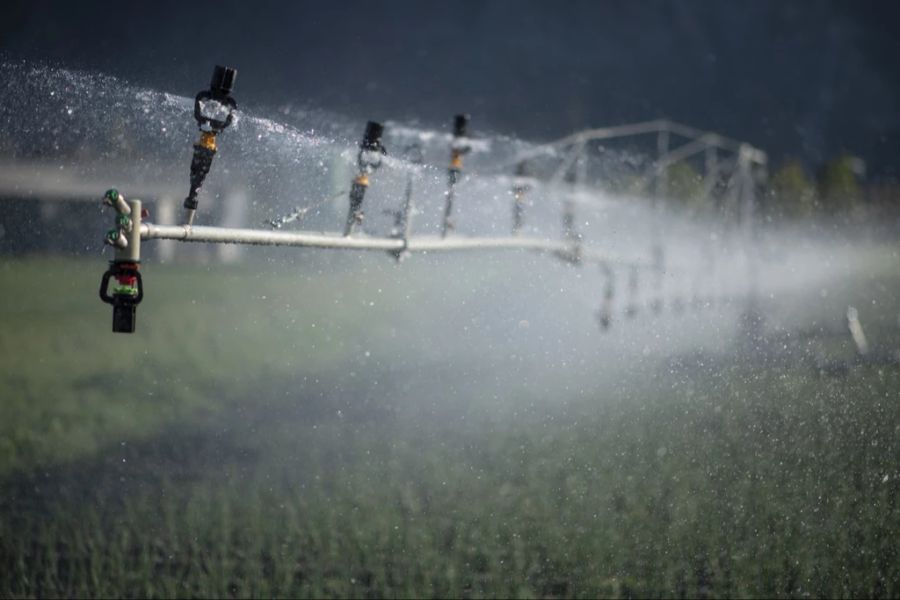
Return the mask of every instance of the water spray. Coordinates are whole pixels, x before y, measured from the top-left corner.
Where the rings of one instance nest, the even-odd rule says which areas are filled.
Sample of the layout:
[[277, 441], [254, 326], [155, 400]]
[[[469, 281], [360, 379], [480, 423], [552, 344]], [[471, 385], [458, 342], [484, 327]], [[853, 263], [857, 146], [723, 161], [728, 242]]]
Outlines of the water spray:
[[675, 296], [672, 302], [672, 310], [675, 315], [683, 315], [686, 309], [686, 303], [683, 296], [679, 295]]
[[[143, 300], [143, 283], [140, 271], [141, 223], [143, 214], [140, 200], [126, 201], [123, 195], [115, 189], [109, 189], [103, 197], [104, 204], [113, 208], [116, 212], [115, 227], [107, 232], [105, 242], [115, 248], [115, 257], [102, 277], [99, 293], [101, 300], [113, 306], [113, 316], [112, 331], [122, 333], [133, 333], [135, 330], [137, 305]], [[112, 295], [108, 294], [110, 278], [115, 278], [117, 284], [113, 289]]]
[[444, 219], [443, 220], [442, 237], [446, 237], [449, 231], [455, 229], [455, 223], [452, 217], [453, 204], [455, 196], [455, 188], [459, 180], [463, 165], [462, 157], [470, 151], [471, 147], [466, 136], [469, 116], [465, 114], [457, 114], [454, 119], [453, 137], [451, 143], [451, 158], [448, 173], [448, 188], [446, 194]]
[[358, 175], [354, 178], [349, 195], [350, 203], [343, 236], [350, 236], [365, 218], [362, 206], [366, 191], [369, 185], [369, 176], [382, 165], [382, 157], [387, 154], [382, 142], [382, 137], [385, 127], [380, 123], [369, 121], [359, 148], [357, 159], [358, 169]]
[[[672, 314], [679, 316], [683, 316], [689, 306], [689, 301], [691, 281], [690, 272], [686, 272], [680, 277], [675, 279], [675, 283], [672, 287], [670, 305]], [[660, 262], [659, 272], [664, 272], [664, 265]]]
[[215, 66], [209, 90], [203, 90], [196, 95], [194, 106], [194, 115], [200, 130], [200, 139], [193, 147], [193, 155], [190, 170], [190, 191], [184, 202], [185, 214], [185, 222], [188, 226], [192, 225], [198, 205], [198, 195], [210, 170], [213, 158], [217, 151], [216, 136], [231, 124], [236, 103], [231, 96], [237, 72], [234, 68]]
[[314, 204], [295, 207], [291, 212], [276, 218], [266, 220], [262, 223], [269, 226], [273, 230], [282, 228], [286, 225], [295, 222], [302, 221], [308, 213], [319, 208], [324, 205], [331, 202], [348, 193], [348, 190], [344, 189], [337, 192]]
[[718, 263], [718, 261], [712, 247], [712, 243], [710, 243], [707, 252], [707, 267], [708, 279], [706, 295], [706, 304], [709, 308], [715, 306], [719, 287], [716, 283], [716, 278]]
[[708, 274], [706, 272], [702, 267], [698, 267], [692, 280], [691, 291], [691, 298], [690, 305], [693, 311], [696, 312], [704, 308], [705, 304], [703, 293], [703, 283]]

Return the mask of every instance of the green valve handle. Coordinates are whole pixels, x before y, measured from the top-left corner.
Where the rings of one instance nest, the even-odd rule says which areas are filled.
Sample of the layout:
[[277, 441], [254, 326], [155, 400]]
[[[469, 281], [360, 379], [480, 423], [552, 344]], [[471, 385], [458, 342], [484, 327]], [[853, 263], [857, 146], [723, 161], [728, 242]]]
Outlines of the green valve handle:
[[116, 220], [116, 224], [119, 229], [129, 233], [133, 229], [133, 221], [129, 215], [118, 213]]
[[117, 189], [111, 188], [103, 195], [103, 203], [114, 208], [120, 216], [127, 216], [131, 214], [131, 209], [124, 197]]
[[108, 230], [104, 240], [107, 244], [117, 248], [124, 249], [128, 247], [128, 241], [124, 231], [118, 228]]

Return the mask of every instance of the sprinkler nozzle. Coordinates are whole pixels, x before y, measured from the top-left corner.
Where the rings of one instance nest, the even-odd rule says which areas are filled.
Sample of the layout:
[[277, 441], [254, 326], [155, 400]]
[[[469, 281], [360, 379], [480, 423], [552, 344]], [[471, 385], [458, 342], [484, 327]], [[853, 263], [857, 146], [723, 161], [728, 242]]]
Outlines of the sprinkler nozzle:
[[[113, 261], [102, 277], [99, 293], [101, 300], [113, 306], [113, 314], [112, 331], [119, 333], [133, 333], [136, 328], [136, 308], [143, 298], [143, 284], [138, 263], [121, 262]], [[111, 296], [109, 292], [109, 282], [112, 277], [116, 278], [117, 283]]]
[[384, 127], [380, 122], [368, 121], [366, 127], [365, 132], [359, 146], [358, 161], [358, 167], [361, 174], [367, 174], [372, 172], [381, 166], [382, 156], [386, 154], [386, 150], [383, 145], [382, 138]]
[[360, 144], [360, 150], [382, 151], [383, 147], [382, 142], [382, 137], [384, 130], [383, 124], [372, 121], [368, 121], [366, 127], [364, 136]]
[[457, 166], [456, 161], [461, 159], [462, 155], [467, 154], [471, 149], [468, 142], [467, 132], [470, 116], [466, 114], [457, 114], [454, 118], [451, 146], [452, 157], [451, 158], [451, 169], [461, 170], [461, 161]]
[[237, 73], [236, 69], [229, 67], [224, 67], [216, 64], [212, 77], [210, 85], [210, 90], [226, 96], [230, 94], [233, 89]]
[[236, 69], [217, 65], [214, 70], [209, 89], [199, 92], [195, 98], [194, 111], [194, 116], [197, 121], [201, 131], [210, 131], [218, 134], [232, 123], [233, 111], [236, 107], [236, 102], [230, 95], [233, 89], [237, 73]]
[[470, 120], [470, 115], [466, 114], [456, 114], [454, 119], [453, 137], [465, 137], [469, 120]]
[[104, 194], [103, 201], [105, 205], [113, 207], [120, 215], [130, 215], [131, 210], [123, 195], [116, 188], [111, 188]]

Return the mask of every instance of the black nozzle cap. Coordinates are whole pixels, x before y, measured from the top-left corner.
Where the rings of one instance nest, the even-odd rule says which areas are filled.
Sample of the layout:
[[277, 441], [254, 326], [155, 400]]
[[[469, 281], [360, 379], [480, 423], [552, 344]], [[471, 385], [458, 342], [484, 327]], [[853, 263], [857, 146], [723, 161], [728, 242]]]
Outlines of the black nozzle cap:
[[122, 304], [115, 304], [113, 308], [113, 332], [118, 333], [134, 333], [136, 329], [136, 305], [131, 303], [124, 303]]
[[226, 67], [217, 65], [214, 69], [210, 85], [212, 91], [221, 93], [227, 95], [231, 93], [234, 87], [237, 72], [235, 68]]
[[454, 124], [453, 135], [456, 137], [465, 137], [468, 123], [471, 117], [467, 114], [459, 114], [454, 116]]
[[366, 126], [364, 137], [360, 145], [361, 149], [366, 150], [379, 150], [382, 146], [382, 137], [384, 130], [383, 124], [373, 121], [369, 121]]

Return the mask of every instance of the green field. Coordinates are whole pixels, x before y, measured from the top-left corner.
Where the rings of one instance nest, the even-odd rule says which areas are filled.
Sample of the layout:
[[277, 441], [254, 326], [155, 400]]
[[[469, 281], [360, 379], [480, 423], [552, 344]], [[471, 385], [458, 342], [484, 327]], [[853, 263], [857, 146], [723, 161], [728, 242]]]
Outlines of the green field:
[[[344, 257], [327, 264], [315, 253], [299, 253], [295, 262], [266, 263], [263, 252], [242, 267], [146, 266], [147, 295], [133, 337], [109, 333], [110, 311], [95, 298], [102, 262], [36, 258], [0, 262], [0, 597], [342, 596], [693, 597], [705, 596], [900, 597], [900, 369], [889, 361], [855, 362], [846, 336], [770, 342], [786, 349], [772, 361], [715, 350], [712, 342], [634, 362], [628, 348], [648, 345], [622, 336], [621, 357], [606, 349], [548, 356], [541, 347], [560, 343], [512, 298], [490, 319], [479, 320], [484, 299], [532, 289], [527, 272], [511, 284], [505, 263], [484, 266], [474, 284], [439, 286], [462, 272], [451, 264], [437, 270], [424, 261], [402, 265]], [[880, 249], [859, 275], [812, 306], [801, 294], [774, 319], [809, 326], [856, 304], [877, 348], [896, 348], [900, 282], [896, 251]], [[823, 361], [845, 368], [822, 370]]]

